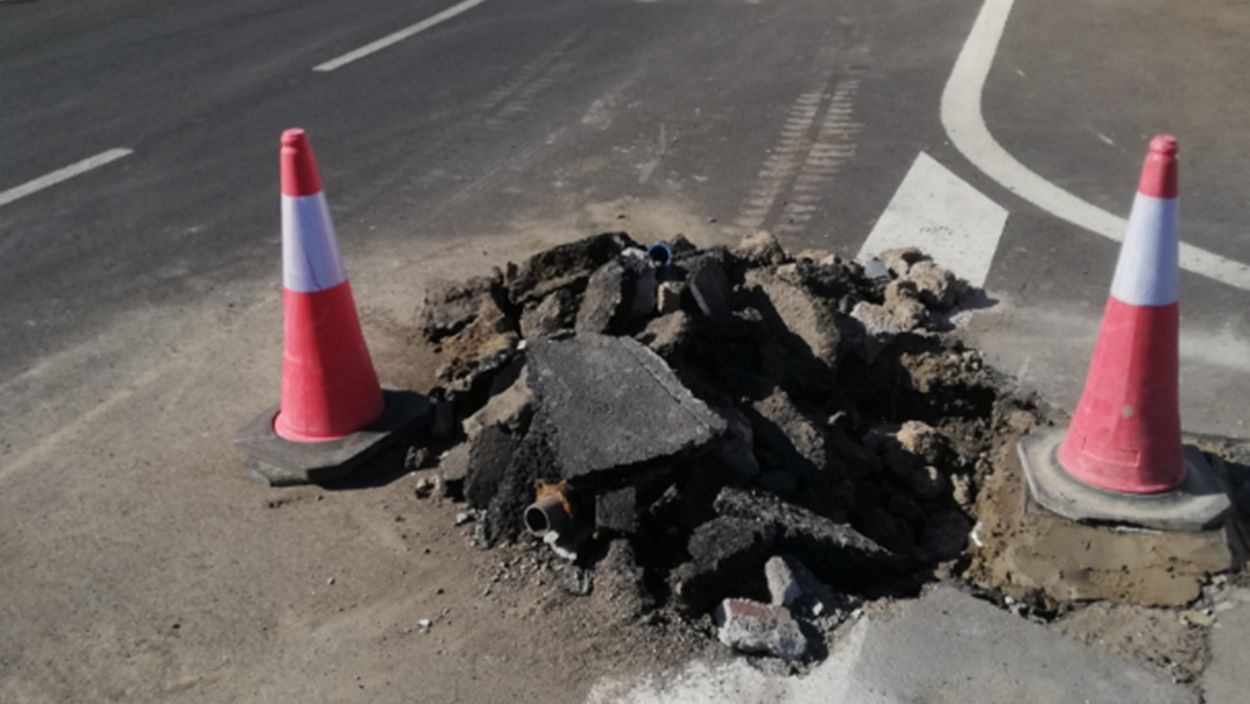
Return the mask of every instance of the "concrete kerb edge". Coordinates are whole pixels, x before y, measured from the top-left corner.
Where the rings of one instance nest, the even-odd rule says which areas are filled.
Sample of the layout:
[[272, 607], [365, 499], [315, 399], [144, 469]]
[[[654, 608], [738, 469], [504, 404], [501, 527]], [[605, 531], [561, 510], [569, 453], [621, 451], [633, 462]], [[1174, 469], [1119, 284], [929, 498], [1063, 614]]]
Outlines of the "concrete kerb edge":
[[260, 480], [271, 486], [283, 486], [329, 482], [345, 478], [367, 461], [381, 453], [406, 436], [432, 421], [433, 409], [427, 397], [411, 391], [383, 389], [385, 408], [382, 416], [362, 430], [340, 439], [317, 443], [294, 443], [281, 438], [273, 432], [273, 420], [278, 410], [275, 406], [257, 416], [240, 430], [233, 443], [246, 453], [248, 470]]
[[1167, 531], [1201, 531], [1222, 527], [1232, 508], [1226, 487], [1201, 452], [1196, 447], [1186, 446], [1182, 449], [1187, 469], [1185, 481], [1174, 490], [1156, 494], [1123, 494], [1103, 491], [1084, 485], [1069, 474], [1058, 461], [1057, 450], [1066, 433], [1066, 428], [1050, 428], [1031, 432], [1018, 440], [1017, 450], [1031, 497], [1043, 508], [1073, 521], [1128, 525]]

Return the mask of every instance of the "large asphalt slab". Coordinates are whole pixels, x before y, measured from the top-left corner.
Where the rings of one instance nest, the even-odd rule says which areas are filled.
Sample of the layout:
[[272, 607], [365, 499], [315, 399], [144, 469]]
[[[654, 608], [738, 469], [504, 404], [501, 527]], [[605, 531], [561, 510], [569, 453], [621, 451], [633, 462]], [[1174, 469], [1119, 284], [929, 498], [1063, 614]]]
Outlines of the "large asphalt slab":
[[[441, 25], [329, 73], [311, 68], [450, 7], [451, 1], [56, 2], [0, 3], [0, 193], [111, 148], [133, 149], [131, 155], [0, 207], [0, 664], [0, 700], [224, 701], [362, 696], [341, 674], [351, 664], [395, 685], [369, 701], [392, 701], [470, 666], [475, 652], [504, 652], [514, 691], [547, 697], [553, 676], [570, 702], [590, 683], [560, 667], [559, 652], [518, 654], [485, 629], [440, 662], [431, 641], [386, 639], [375, 624], [429, 610], [422, 580], [450, 567], [416, 564], [392, 518], [412, 500], [396, 487], [299, 499], [275, 512], [265, 503], [288, 496], [248, 480], [228, 441], [240, 424], [276, 399], [280, 354], [277, 143], [282, 128], [302, 124], [312, 136], [371, 347], [384, 378], [415, 381], [405, 339], [425, 282], [473, 274], [542, 246], [608, 227], [647, 240], [683, 233], [706, 243], [726, 242], [757, 226], [776, 230], [788, 245], [855, 253], [921, 150], [1011, 212], [986, 285], [1001, 305], [973, 316], [973, 332], [1006, 366], [1060, 399], [1076, 395], [1115, 256], [1115, 246], [1029, 204], [986, 176], [949, 144], [937, 112], [944, 85], [982, 3], [971, 0], [855, 2], [807, 0], [490, 0]], [[1145, 139], [1166, 128], [1182, 137], [1186, 217], [1197, 244], [1245, 261], [1247, 205], [1236, 194], [1249, 154], [1235, 124], [1247, 98], [1235, 90], [1245, 66], [1245, 16], [1231, 3], [1084, 3], [1018, 1], [991, 70], [983, 105], [988, 126], [1009, 151], [1048, 179], [1121, 216], [1126, 213]], [[1184, 282], [1189, 355], [1186, 418], [1199, 428], [1237, 434], [1246, 391], [1246, 293], [1187, 273]], [[357, 575], [332, 596], [322, 587], [329, 569]], [[345, 669], [326, 670], [324, 647]]]

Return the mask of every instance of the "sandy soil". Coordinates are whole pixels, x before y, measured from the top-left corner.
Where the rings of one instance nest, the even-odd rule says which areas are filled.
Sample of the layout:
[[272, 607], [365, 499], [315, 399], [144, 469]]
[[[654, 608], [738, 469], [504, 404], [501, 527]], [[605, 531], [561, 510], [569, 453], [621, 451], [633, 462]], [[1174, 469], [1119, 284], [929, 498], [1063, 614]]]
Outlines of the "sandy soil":
[[983, 547], [975, 551], [970, 579], [989, 585], [1016, 599], [1042, 598], [1056, 604], [1106, 599], [1118, 603], [1153, 606], [1182, 606], [1198, 599], [1211, 574], [1226, 570], [1236, 562], [1224, 533], [1172, 533], [1112, 530], [1066, 521], [1044, 511], [1027, 498], [1014, 441], [1007, 439], [998, 450], [994, 470], [979, 498], [977, 512], [981, 524], [978, 535]]

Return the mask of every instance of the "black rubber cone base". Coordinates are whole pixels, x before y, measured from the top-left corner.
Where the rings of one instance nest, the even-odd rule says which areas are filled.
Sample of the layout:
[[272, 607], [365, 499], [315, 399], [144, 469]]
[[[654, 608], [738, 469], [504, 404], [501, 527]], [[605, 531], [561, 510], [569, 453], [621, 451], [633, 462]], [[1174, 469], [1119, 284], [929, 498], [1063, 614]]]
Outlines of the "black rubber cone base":
[[1066, 471], [1058, 461], [1057, 452], [1067, 428], [1049, 428], [1035, 431], [1020, 439], [1018, 451], [1030, 494], [1037, 504], [1058, 515], [1077, 521], [1129, 525], [1168, 531], [1198, 531], [1220, 526], [1231, 508], [1231, 502], [1223, 483], [1197, 448], [1185, 446], [1182, 451], [1187, 470], [1185, 479], [1180, 486], [1170, 491], [1151, 494], [1133, 494], [1103, 491], [1081, 483]]
[[271, 486], [318, 484], [344, 479], [369, 460], [432, 420], [432, 406], [426, 397], [415, 392], [383, 389], [385, 409], [381, 417], [364, 429], [340, 439], [315, 443], [296, 443], [281, 438], [273, 431], [273, 422], [278, 412], [275, 407], [259, 416], [241, 430], [234, 442], [248, 454], [248, 470]]

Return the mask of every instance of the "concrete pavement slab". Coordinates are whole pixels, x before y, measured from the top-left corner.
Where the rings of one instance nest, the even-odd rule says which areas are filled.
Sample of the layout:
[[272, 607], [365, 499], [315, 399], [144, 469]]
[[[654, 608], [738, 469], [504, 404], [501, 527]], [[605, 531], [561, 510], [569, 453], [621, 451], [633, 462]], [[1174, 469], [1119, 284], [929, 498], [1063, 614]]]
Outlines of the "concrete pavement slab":
[[1207, 704], [1237, 704], [1246, 701], [1247, 693], [1250, 689], [1250, 651], [1245, 646], [1246, 633], [1250, 633], [1250, 590], [1238, 590], [1233, 598], [1226, 602], [1227, 609], [1218, 614], [1210, 638], [1211, 661], [1204, 673], [1202, 681], [1204, 700]]
[[1131, 662], [1100, 652], [945, 586], [907, 604], [897, 619], [875, 622], [865, 637], [851, 673], [847, 702], [1014, 702], [1018, 704], [1045, 704], [1067, 702], [1105, 703], [1198, 702], [1196, 695]]
[[770, 676], [739, 660], [723, 666], [696, 663], [679, 675], [645, 680], [630, 689], [617, 682], [603, 682], [590, 693], [589, 702], [635, 704], [719, 701], [778, 704], [837, 703], [872, 704], [1006, 702], [1017, 704], [1055, 704], [1077, 702], [1088, 704], [1198, 704], [1198, 695], [1135, 663], [1096, 650], [1035, 623], [1020, 619], [952, 588], [943, 586], [901, 606], [895, 615], [862, 619], [832, 648], [828, 660], [801, 678]]

